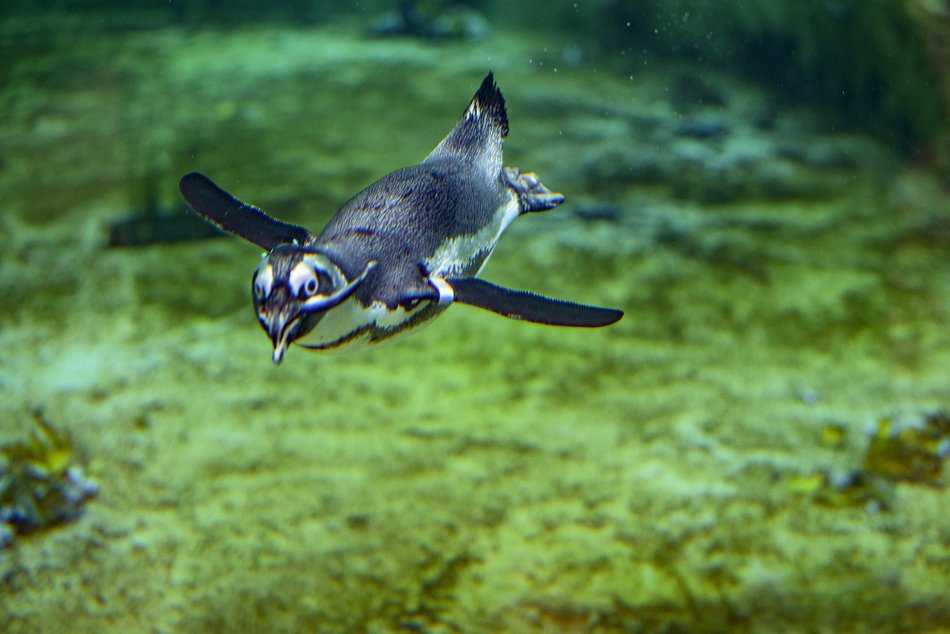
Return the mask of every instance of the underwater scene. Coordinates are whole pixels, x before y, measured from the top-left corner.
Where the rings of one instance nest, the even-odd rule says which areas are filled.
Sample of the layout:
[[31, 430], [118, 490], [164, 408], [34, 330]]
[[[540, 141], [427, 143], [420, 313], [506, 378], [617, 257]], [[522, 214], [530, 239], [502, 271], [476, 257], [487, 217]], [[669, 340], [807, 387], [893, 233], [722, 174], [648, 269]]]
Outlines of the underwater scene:
[[206, 0], [8, 0], [0, 10], [0, 632], [300, 632], [333, 633], [950, 632], [950, 0], [712, 0], [255, 2]]

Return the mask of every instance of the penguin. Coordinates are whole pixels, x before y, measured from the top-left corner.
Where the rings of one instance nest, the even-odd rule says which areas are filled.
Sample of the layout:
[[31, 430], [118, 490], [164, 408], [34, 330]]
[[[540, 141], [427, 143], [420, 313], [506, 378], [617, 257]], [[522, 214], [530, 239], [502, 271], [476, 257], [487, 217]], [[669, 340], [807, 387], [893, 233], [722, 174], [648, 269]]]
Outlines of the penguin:
[[513, 319], [558, 326], [601, 327], [616, 323], [624, 314], [619, 310], [590, 306], [498, 286], [477, 277], [509, 223], [521, 215], [553, 209], [564, 201], [564, 196], [547, 188], [535, 174], [502, 165], [502, 146], [509, 130], [504, 98], [490, 71], [454, 127], [420, 164], [396, 170], [363, 189], [342, 206], [317, 236], [304, 227], [285, 223], [232, 196], [201, 173], [193, 172], [180, 178], [180, 193], [193, 211], [213, 225], [257, 245], [265, 251], [251, 279], [254, 312], [273, 345], [273, 363], [280, 364], [290, 343], [314, 350], [332, 350], [378, 344], [424, 325], [454, 303], [469, 304]]

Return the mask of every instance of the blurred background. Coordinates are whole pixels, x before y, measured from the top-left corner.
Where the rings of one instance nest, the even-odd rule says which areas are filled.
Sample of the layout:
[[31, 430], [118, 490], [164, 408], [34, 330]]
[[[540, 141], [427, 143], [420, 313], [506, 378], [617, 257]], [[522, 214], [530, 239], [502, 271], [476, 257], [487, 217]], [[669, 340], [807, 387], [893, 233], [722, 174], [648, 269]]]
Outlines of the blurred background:
[[[0, 519], [0, 630], [7, 632], [413, 632], [942, 631], [950, 622], [950, 496], [945, 465], [950, 448], [950, 5], [944, 0], [386, 2], [6, 1], [0, 8]], [[513, 322], [458, 306], [419, 334], [372, 352], [336, 356], [292, 349], [278, 369], [252, 311], [249, 285], [260, 254], [252, 245], [210, 231], [187, 211], [176, 190], [179, 176], [196, 170], [274, 215], [317, 231], [349, 197], [387, 172], [420, 161], [451, 128], [489, 69], [506, 97], [510, 124], [504, 163], [534, 172], [568, 199], [557, 211], [520, 218], [507, 232], [482, 275], [495, 283], [625, 310], [625, 319], [610, 329], [582, 332]]]

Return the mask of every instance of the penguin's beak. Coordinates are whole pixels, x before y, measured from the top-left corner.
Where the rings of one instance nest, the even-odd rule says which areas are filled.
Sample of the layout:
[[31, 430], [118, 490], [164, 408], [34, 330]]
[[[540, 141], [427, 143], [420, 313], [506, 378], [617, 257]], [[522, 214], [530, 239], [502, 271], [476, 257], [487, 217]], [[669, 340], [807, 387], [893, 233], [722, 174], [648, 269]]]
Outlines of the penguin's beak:
[[284, 289], [279, 289], [258, 312], [258, 316], [260, 323], [273, 343], [273, 360], [275, 364], [280, 364], [288, 347], [296, 337], [300, 322], [301, 314], [297, 305], [289, 299], [288, 295]]
[[272, 358], [275, 365], [279, 365], [282, 360], [288, 344], [286, 337], [278, 340], [274, 340], [274, 345], [273, 354]]
[[288, 346], [293, 340], [293, 335], [297, 329], [298, 319], [294, 318], [289, 320], [284, 319], [280, 313], [277, 313], [274, 319], [268, 320], [266, 329], [273, 343], [273, 361], [276, 366], [280, 364]]

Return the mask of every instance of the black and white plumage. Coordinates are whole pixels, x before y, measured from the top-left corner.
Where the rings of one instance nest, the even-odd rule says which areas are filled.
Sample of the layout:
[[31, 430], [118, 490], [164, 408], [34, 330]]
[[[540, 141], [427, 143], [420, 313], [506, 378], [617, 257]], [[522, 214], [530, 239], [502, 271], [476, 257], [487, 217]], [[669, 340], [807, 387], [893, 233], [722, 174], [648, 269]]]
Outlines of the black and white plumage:
[[592, 327], [609, 325], [622, 318], [622, 311], [581, 305], [499, 287], [476, 278], [506, 227], [521, 214], [551, 209], [563, 202], [563, 195], [548, 190], [535, 175], [502, 166], [502, 145], [509, 129], [504, 100], [490, 72], [453, 129], [420, 164], [395, 171], [372, 184], [347, 201], [316, 237], [305, 228], [284, 223], [231, 196], [202, 174], [192, 172], [180, 180], [180, 192], [194, 211], [213, 224], [266, 249], [253, 278], [253, 297], [258, 319], [274, 344], [273, 362], [279, 363], [290, 342], [314, 349], [332, 349], [356, 343], [378, 343], [429, 321], [455, 302], [481, 307], [511, 318], [553, 325]]

